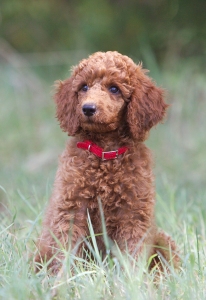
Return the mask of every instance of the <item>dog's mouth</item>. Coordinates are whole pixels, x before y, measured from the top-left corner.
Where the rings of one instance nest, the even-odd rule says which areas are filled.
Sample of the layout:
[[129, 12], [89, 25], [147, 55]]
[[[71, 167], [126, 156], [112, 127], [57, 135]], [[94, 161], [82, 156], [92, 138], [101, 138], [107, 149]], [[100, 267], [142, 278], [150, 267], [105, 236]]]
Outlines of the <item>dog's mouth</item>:
[[81, 124], [92, 124], [96, 123], [95, 120], [95, 116], [94, 115], [92, 116], [86, 116], [82, 114], [80, 117], [80, 120]]
[[92, 115], [91, 117], [87, 117], [86, 119], [86, 123], [92, 124], [90, 123], [97, 123], [94, 121], [94, 117]]
[[112, 122], [108, 123], [109, 124], [102, 122], [96, 121], [93, 117], [89, 117], [85, 120], [80, 122], [80, 125], [82, 129], [87, 131], [99, 133], [109, 132], [114, 130], [117, 129], [118, 125], [116, 123]]

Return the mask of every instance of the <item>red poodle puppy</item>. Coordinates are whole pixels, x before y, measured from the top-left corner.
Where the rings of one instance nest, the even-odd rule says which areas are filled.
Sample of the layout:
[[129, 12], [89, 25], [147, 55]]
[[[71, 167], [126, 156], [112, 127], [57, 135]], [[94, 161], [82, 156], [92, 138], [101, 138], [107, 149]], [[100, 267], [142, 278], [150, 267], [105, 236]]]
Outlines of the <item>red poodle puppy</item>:
[[98, 52], [81, 61], [78, 66], [74, 67], [70, 78], [62, 82], [58, 82], [55, 97], [58, 118], [61, 128], [71, 136], [60, 160], [53, 191], [43, 222], [43, 230], [38, 242], [39, 251], [35, 262], [40, 262], [44, 259], [48, 260], [55, 256], [50, 265], [55, 273], [59, 267], [59, 261], [62, 257], [58, 248], [60, 243], [67, 248], [71, 236], [71, 249], [79, 243], [77, 254], [81, 253], [82, 246], [80, 242], [89, 235], [87, 216], [89, 212], [95, 234], [98, 234], [97, 241], [100, 252], [105, 253], [105, 246], [101, 235], [102, 229], [98, 199], [101, 199], [107, 233], [109, 238], [117, 244], [121, 251], [128, 251], [137, 258], [144, 248], [147, 250], [148, 257], [157, 253], [151, 265], [158, 263], [160, 255], [167, 261], [173, 258], [173, 263], [176, 267], [179, 261], [175, 244], [170, 237], [157, 229], [154, 220], [155, 193], [152, 169], [152, 160], [150, 151], [143, 143], [147, 137], [149, 130], [164, 118], [168, 106], [163, 99], [163, 90], [157, 87], [142, 68], [140, 64], [136, 65], [131, 59], [118, 53], [119, 52]]

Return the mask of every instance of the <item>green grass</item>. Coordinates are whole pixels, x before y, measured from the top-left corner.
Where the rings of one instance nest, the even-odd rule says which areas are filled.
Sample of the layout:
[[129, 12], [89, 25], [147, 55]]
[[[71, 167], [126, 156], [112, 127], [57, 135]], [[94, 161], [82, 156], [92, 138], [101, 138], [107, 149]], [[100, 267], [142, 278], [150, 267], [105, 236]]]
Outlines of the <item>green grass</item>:
[[[48, 277], [45, 267], [38, 275], [34, 274], [32, 259], [35, 248], [35, 241], [40, 231], [43, 210], [51, 192], [54, 177], [57, 166], [57, 159], [64, 147], [67, 137], [59, 128], [54, 116], [54, 106], [51, 97], [52, 84], [54, 80], [64, 76], [58, 75], [64, 71], [53, 72], [48, 69], [35, 71], [41, 87], [34, 84], [32, 90], [23, 79], [24, 69], [20, 69], [21, 74], [17, 70], [3, 64], [0, 75], [1, 119], [0, 134], [1, 138], [0, 149], [0, 204], [0, 299], [50, 299], [55, 286], [58, 293], [57, 299], [206, 299], [206, 293], [205, 281], [206, 277], [206, 232], [205, 177], [206, 171], [205, 156], [206, 142], [205, 133], [206, 123], [205, 116], [206, 94], [205, 75], [198, 72], [197, 68], [192, 65], [184, 65], [166, 69], [156, 78], [159, 83], [168, 90], [168, 102], [172, 104], [169, 111], [168, 117], [164, 124], [152, 130], [147, 144], [154, 152], [157, 193], [156, 217], [158, 225], [174, 237], [181, 251], [182, 267], [178, 273], [171, 270], [171, 274], [161, 277], [158, 285], [154, 285], [154, 272], [148, 274], [146, 270], [146, 263], [144, 259], [140, 260], [133, 269], [128, 263], [129, 257], [123, 257], [119, 252], [114, 260], [108, 256], [103, 262], [95, 246], [95, 238], [91, 231], [91, 249], [95, 259], [90, 258], [86, 261], [66, 254], [65, 267], [61, 278]], [[73, 266], [73, 272], [68, 266]]]

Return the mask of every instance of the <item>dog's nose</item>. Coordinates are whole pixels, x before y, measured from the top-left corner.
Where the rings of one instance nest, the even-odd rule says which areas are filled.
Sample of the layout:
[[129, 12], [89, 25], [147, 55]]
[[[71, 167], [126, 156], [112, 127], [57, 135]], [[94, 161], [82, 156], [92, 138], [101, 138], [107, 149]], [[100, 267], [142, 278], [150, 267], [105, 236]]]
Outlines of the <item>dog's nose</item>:
[[96, 107], [95, 104], [84, 104], [82, 108], [82, 110], [84, 114], [84, 115], [90, 117], [88, 116], [92, 116], [94, 115], [96, 111]]

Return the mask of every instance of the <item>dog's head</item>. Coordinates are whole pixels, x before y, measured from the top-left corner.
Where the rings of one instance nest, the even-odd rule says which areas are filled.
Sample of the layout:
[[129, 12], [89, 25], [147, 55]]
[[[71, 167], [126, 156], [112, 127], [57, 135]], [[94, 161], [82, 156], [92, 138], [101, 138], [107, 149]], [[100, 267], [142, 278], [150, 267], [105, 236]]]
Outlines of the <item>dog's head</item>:
[[78, 131], [82, 130], [101, 133], [111, 131], [116, 129], [120, 126], [127, 124], [131, 135], [135, 139], [144, 140], [147, 132], [155, 125], [162, 120], [165, 114], [167, 106], [163, 99], [163, 90], [155, 86], [151, 79], [145, 75], [146, 71], [141, 68], [141, 65], [136, 65], [129, 57], [121, 55], [117, 52], [110, 52], [98, 52], [81, 61], [78, 66], [74, 67], [70, 78], [62, 82], [58, 82], [57, 91], [55, 95], [55, 99], [57, 107], [57, 117], [60, 123], [61, 128], [71, 135], [75, 135]]

